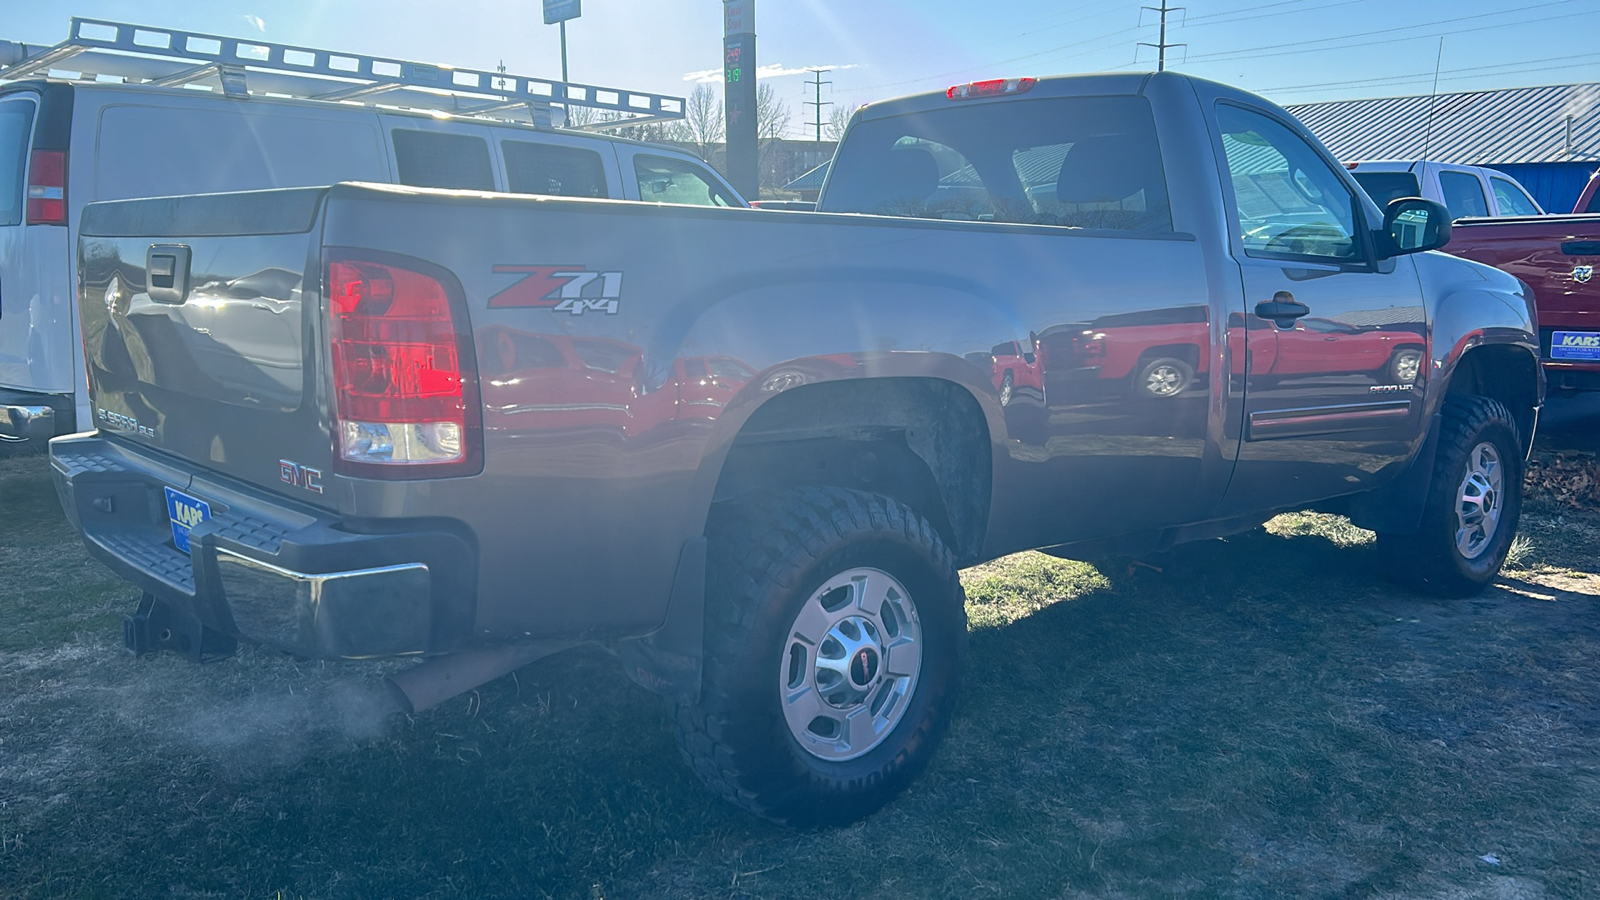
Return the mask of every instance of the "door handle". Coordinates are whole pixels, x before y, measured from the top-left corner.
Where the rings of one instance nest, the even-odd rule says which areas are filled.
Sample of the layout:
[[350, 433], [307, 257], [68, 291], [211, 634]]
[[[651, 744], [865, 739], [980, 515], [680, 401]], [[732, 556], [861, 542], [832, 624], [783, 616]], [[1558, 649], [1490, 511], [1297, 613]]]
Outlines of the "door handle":
[[1273, 321], [1279, 328], [1286, 329], [1293, 328], [1297, 319], [1308, 314], [1310, 310], [1307, 305], [1296, 300], [1290, 291], [1277, 291], [1271, 300], [1265, 300], [1256, 304], [1255, 313], [1258, 317]]

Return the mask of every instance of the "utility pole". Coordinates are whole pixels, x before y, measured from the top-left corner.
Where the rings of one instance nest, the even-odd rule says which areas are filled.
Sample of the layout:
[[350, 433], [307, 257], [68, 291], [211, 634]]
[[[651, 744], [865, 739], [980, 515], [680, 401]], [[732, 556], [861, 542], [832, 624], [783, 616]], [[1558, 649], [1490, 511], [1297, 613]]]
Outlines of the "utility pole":
[[1160, 13], [1160, 35], [1158, 43], [1139, 42], [1137, 46], [1149, 46], [1158, 49], [1158, 72], [1165, 70], [1165, 53], [1168, 48], [1183, 47], [1188, 45], [1179, 43], [1168, 43], [1166, 39], [1169, 13], [1185, 10], [1185, 7], [1172, 7], [1168, 5], [1169, 0], [1161, 0], [1161, 7], [1144, 6], [1140, 9]]
[[801, 105], [811, 105], [816, 107], [816, 118], [815, 122], [816, 132], [816, 139], [819, 143], [822, 139], [822, 128], [823, 122], [821, 116], [822, 106], [833, 105], [831, 101], [827, 102], [821, 101], [821, 87], [826, 84], [831, 86], [831, 81], [822, 81], [820, 75], [832, 71], [828, 69], [810, 69], [814, 74], [816, 80], [808, 83], [815, 87], [816, 102], [806, 101]]

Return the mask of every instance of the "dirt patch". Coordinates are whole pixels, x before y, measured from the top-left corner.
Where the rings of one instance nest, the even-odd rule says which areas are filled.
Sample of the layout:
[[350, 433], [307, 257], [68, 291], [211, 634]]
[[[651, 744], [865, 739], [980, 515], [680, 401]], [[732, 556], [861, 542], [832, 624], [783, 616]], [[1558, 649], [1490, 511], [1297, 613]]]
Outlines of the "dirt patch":
[[1546, 500], [1575, 509], [1600, 510], [1600, 459], [1594, 452], [1536, 450], [1529, 461], [1525, 479], [1525, 487], [1530, 497]]

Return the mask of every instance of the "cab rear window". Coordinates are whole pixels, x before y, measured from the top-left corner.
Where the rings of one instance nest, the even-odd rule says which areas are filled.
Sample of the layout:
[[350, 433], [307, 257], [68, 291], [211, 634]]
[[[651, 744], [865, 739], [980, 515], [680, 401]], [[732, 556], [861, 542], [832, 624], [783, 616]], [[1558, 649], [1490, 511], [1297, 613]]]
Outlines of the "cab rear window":
[[1414, 174], [1407, 172], [1363, 172], [1357, 171], [1353, 173], [1355, 179], [1381, 210], [1386, 208], [1395, 199], [1421, 196], [1419, 181]]
[[0, 101], [0, 226], [21, 224], [25, 202], [24, 180], [35, 108], [32, 100], [19, 100]]
[[1166, 184], [1151, 111], [1146, 100], [1134, 96], [1018, 100], [948, 107], [857, 122], [839, 157], [821, 207], [829, 211], [966, 221], [1044, 225], [1136, 232], [1164, 232], [1172, 229]]

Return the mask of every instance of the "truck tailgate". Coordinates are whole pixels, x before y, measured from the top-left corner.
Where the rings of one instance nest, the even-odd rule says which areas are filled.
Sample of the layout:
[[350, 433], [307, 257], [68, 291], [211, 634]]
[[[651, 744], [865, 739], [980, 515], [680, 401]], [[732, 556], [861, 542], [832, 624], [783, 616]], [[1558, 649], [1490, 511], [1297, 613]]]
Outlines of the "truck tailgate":
[[319, 409], [318, 352], [319, 267], [318, 218], [327, 189], [314, 188], [96, 203], [85, 208], [80, 231], [80, 310], [95, 427], [232, 477], [315, 504], [322, 495], [284, 472], [327, 471], [332, 453], [329, 426]]

